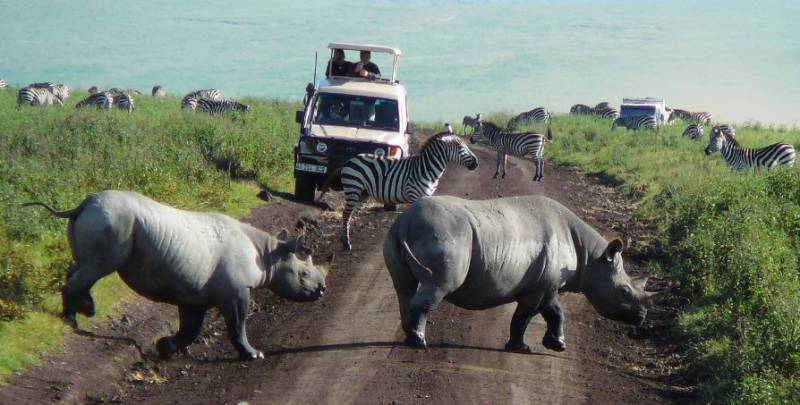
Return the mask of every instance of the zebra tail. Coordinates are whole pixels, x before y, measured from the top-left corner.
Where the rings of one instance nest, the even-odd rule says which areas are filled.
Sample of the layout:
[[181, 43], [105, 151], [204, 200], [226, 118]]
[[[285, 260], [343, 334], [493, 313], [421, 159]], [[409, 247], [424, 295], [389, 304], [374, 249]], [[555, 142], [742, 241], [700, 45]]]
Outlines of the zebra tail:
[[548, 124], [546, 135], [546, 139], [552, 143], [553, 137], [552, 131], [550, 126]]
[[318, 203], [322, 198], [328, 191], [331, 183], [335, 180], [338, 175], [340, 175], [342, 168], [338, 168], [340, 169], [337, 169], [328, 176], [323, 184], [320, 189], [321, 193], [317, 199]]
[[41, 206], [45, 208], [57, 217], [62, 218], [67, 218], [71, 219], [77, 217], [83, 210], [88, 200], [87, 199], [74, 209], [71, 210], [59, 211], [47, 204], [42, 202], [35, 201], [22, 204], [22, 207]]

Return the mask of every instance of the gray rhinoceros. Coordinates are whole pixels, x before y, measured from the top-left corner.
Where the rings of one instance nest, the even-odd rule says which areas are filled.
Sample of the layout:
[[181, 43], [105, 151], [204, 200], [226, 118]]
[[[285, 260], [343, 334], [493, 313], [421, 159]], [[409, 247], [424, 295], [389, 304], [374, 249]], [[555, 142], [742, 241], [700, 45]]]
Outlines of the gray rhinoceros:
[[531, 317], [541, 313], [548, 327], [541, 344], [557, 352], [565, 349], [563, 326], [564, 316], [557, 297], [560, 292], [583, 292], [598, 312], [608, 318], [634, 324], [642, 323], [647, 313], [645, 305], [649, 295], [642, 290], [647, 278], [632, 281], [624, 271], [621, 253], [623, 245], [619, 238], [609, 243], [596, 231], [558, 202], [542, 196], [513, 197], [481, 201], [471, 201], [450, 196], [424, 197], [406, 210], [392, 225], [384, 241], [384, 258], [398, 297], [402, 325], [406, 335], [405, 343], [417, 347], [426, 347], [425, 326], [428, 315], [443, 299], [465, 309], [480, 310], [517, 301], [517, 307], [511, 320], [509, 340], [505, 347], [508, 351], [531, 352], [524, 340], [524, 335]]
[[242, 359], [263, 358], [263, 353], [252, 348], [247, 340], [246, 327], [251, 290], [264, 285], [284, 298], [300, 301], [312, 301], [322, 296], [325, 290], [324, 276], [313, 264], [310, 257], [304, 262], [295, 257], [298, 240], [288, 241], [285, 229], [276, 237], [221, 214], [182, 211], [154, 201], [134, 192], [104, 191], [89, 196], [74, 210], [58, 211], [43, 203], [35, 202], [24, 205], [42, 205], [58, 217], [69, 218], [67, 234], [74, 261], [62, 292], [64, 318], [76, 326], [76, 312], [89, 316], [94, 316], [94, 303], [89, 290], [100, 278], [117, 271], [126, 284], [138, 293], [152, 300], [178, 305], [180, 321], [179, 330], [174, 336], [161, 338], [156, 346], [161, 356], [168, 357], [191, 344], [200, 333], [205, 313], [212, 307], [218, 308], [225, 318], [230, 339]]

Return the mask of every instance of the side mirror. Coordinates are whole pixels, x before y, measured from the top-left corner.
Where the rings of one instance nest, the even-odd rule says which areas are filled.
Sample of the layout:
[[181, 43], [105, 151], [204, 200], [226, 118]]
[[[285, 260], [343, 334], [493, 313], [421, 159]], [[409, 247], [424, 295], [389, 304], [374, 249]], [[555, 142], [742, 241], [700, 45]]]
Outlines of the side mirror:
[[299, 124], [301, 124], [303, 120], [304, 112], [303, 110], [297, 110], [295, 116], [295, 122]]
[[410, 135], [415, 135], [416, 129], [416, 125], [412, 122], [408, 122], [406, 130], [406, 133]]

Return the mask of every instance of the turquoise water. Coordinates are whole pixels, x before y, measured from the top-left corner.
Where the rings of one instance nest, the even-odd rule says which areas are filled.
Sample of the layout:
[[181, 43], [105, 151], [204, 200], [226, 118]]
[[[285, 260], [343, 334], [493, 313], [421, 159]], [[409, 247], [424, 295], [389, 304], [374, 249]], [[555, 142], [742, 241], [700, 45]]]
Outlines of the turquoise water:
[[617, 105], [623, 96], [660, 96], [671, 106], [711, 112], [718, 119], [740, 122], [749, 120], [790, 125], [800, 124], [800, 32], [796, 27], [800, 1], [671, 1], [646, 2], [638, 0], [572, 1], [291, 1], [85, 1], [1, 1], [0, 6], [0, 76], [13, 85], [45, 80], [63, 82], [73, 87], [130, 87], [148, 91], [156, 83], [175, 93], [214, 86], [230, 97], [253, 95], [300, 99], [313, 73], [314, 51], [320, 51], [320, 67], [329, 41], [370, 42], [398, 47], [403, 50], [399, 78], [407, 86], [412, 120], [459, 120], [465, 114], [502, 110], [517, 111], [543, 105], [552, 111], [566, 111], [571, 104], [609, 101]]

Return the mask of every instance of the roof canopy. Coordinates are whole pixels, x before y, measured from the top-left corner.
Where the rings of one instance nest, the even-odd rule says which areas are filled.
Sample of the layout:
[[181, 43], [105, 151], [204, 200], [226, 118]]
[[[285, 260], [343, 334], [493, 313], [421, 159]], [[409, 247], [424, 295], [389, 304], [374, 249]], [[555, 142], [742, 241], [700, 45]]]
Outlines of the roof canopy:
[[329, 43], [328, 48], [331, 49], [342, 49], [346, 50], [367, 51], [384, 53], [388, 53], [397, 56], [401, 55], [401, 51], [399, 49], [395, 48], [377, 45], [361, 44], [333, 43]]

